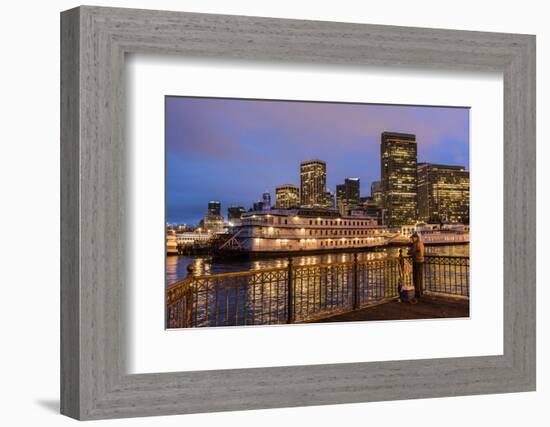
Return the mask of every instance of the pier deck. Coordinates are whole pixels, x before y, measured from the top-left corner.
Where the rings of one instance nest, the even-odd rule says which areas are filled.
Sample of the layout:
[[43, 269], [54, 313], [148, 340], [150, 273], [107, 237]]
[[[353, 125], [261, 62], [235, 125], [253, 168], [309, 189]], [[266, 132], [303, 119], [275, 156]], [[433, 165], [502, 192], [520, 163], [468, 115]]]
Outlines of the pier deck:
[[358, 310], [321, 319], [316, 322], [337, 322], [360, 321], [385, 320], [401, 320], [469, 317], [469, 300], [464, 298], [459, 298], [429, 295], [424, 295], [416, 304], [404, 303], [394, 300]]

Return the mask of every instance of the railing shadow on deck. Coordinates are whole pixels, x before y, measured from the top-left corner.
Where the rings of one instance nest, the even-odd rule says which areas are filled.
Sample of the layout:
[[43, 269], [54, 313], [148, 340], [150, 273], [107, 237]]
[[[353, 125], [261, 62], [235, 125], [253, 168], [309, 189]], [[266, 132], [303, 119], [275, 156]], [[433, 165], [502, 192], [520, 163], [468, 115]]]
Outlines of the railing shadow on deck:
[[[398, 297], [398, 284], [411, 284], [412, 276], [408, 273], [411, 260], [406, 257], [391, 257], [373, 260], [359, 260], [355, 253], [353, 261], [336, 263], [308, 265], [294, 265], [290, 257], [286, 267], [199, 276], [190, 276], [169, 286], [167, 290], [167, 328], [261, 325], [308, 322], [337, 314], [360, 309]], [[424, 288], [427, 293], [469, 297], [469, 257], [427, 255], [425, 259], [424, 276]]]

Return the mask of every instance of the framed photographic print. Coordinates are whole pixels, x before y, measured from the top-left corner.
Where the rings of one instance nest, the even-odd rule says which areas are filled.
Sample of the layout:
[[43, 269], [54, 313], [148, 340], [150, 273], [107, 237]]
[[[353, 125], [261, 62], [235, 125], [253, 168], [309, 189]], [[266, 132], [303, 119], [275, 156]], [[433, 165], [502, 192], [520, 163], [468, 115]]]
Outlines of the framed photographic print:
[[469, 317], [469, 108], [240, 99], [166, 97], [166, 177], [167, 255], [166, 270], [167, 300], [167, 324], [168, 328], [289, 324], [294, 323]]
[[61, 13], [62, 64], [61, 137], [62, 175], [61, 412], [78, 420], [295, 406], [535, 390], [535, 36], [94, 7], [82, 7]]

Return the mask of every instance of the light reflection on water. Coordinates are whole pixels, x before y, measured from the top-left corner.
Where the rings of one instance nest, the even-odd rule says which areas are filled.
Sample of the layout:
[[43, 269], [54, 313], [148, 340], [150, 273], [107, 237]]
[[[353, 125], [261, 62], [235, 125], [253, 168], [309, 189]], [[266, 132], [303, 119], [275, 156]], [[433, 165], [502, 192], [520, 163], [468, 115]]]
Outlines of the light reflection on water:
[[[187, 275], [187, 266], [194, 263], [196, 274], [201, 275], [256, 270], [266, 268], [273, 268], [286, 267], [288, 257], [251, 260], [227, 261], [213, 261], [211, 257], [205, 256], [187, 257], [189, 256], [168, 256], [166, 259], [166, 271], [165, 284], [168, 285], [174, 282], [184, 279]], [[353, 254], [349, 253], [331, 253], [333, 254], [312, 255], [293, 257], [293, 263], [296, 265], [311, 265], [321, 263], [329, 263], [348, 262], [353, 260]], [[445, 246], [430, 246], [426, 247], [426, 253], [444, 255], [469, 256], [469, 245], [447, 245]], [[399, 248], [395, 247], [390, 247], [378, 252], [373, 251], [358, 253], [358, 260], [367, 260], [380, 259], [389, 256], [397, 256], [399, 252]], [[403, 246], [403, 252], [406, 253], [407, 248]]]

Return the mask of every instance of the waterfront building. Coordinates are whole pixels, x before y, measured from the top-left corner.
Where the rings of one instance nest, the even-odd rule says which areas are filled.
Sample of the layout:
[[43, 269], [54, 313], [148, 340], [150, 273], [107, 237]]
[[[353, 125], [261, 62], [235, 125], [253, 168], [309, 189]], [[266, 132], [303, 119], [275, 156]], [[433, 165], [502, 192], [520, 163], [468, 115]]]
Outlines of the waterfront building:
[[300, 167], [300, 205], [303, 207], [315, 208], [316, 207], [323, 207], [324, 205], [326, 189], [326, 162], [319, 160], [309, 160], [301, 162]]
[[275, 195], [276, 199], [275, 208], [278, 209], [293, 209], [298, 208], [300, 202], [299, 195], [299, 188], [292, 184], [284, 184], [276, 187]]
[[417, 150], [416, 135], [392, 132], [383, 132], [381, 136], [381, 178], [382, 204], [385, 223], [391, 227], [398, 227], [404, 224], [416, 223], [417, 217]]
[[254, 202], [253, 205], [252, 210], [255, 211], [262, 211], [263, 209], [263, 202], [261, 201], [256, 201], [258, 202]]
[[444, 222], [461, 223], [465, 224], [469, 223], [469, 201], [470, 197], [469, 186], [469, 172], [462, 166], [456, 166], [426, 163], [419, 163], [417, 171], [418, 177], [418, 215], [420, 220], [430, 222]]
[[244, 207], [240, 206], [230, 206], [227, 211], [227, 216], [229, 225], [232, 226], [240, 224], [242, 215], [246, 212], [245, 211]]
[[337, 185], [336, 194], [336, 202], [337, 208], [341, 215], [346, 215], [349, 211], [351, 209], [359, 207], [360, 203], [360, 178], [346, 178], [343, 184]]
[[375, 199], [375, 198], [371, 196], [365, 197], [360, 197], [360, 205], [365, 215], [373, 216], [377, 217], [380, 223], [382, 223], [382, 210], [379, 203]]
[[274, 209], [270, 212], [249, 212], [243, 215], [241, 225], [235, 230], [234, 239], [238, 243], [235, 249], [253, 252], [274, 252], [335, 250], [372, 247], [386, 244], [394, 235], [389, 233], [385, 227], [378, 224], [377, 218], [364, 215], [342, 216], [336, 210], [299, 208], [301, 209], [283, 210]]
[[220, 215], [208, 215], [204, 217], [204, 222], [203, 222], [205, 230], [209, 233], [219, 233], [223, 232], [224, 228], [224, 221], [222, 216]]

